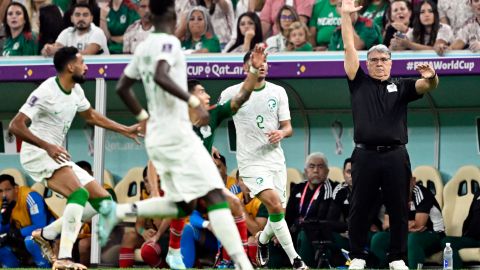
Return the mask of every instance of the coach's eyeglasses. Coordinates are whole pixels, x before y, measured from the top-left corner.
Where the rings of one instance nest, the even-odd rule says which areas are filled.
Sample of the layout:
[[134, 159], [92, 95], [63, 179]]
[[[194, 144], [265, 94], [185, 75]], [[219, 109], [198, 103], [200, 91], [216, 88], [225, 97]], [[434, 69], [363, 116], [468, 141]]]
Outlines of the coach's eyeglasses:
[[389, 61], [390, 60], [392, 59], [390, 58], [369, 58], [368, 61], [372, 63], [379, 63], [377, 62], [385, 63]]

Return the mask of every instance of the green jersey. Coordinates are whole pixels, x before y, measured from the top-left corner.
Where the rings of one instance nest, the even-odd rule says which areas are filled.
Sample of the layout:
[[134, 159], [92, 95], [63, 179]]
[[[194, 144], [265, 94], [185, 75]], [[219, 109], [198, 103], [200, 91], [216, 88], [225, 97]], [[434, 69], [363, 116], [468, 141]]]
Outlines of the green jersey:
[[373, 20], [374, 23], [381, 29], [383, 29], [383, 17], [386, 10], [387, 5], [383, 5], [383, 7], [382, 8], [378, 10], [378, 6], [376, 5], [371, 5], [363, 12], [362, 17], [364, 17]]
[[322, 46], [328, 45], [331, 36], [334, 31], [340, 24], [340, 15], [336, 11], [336, 6], [331, 4], [329, 0], [320, 0], [315, 3], [312, 13], [312, 16], [309, 22], [309, 27], [315, 27], [317, 32], [316, 35], [316, 39], [317, 45]]
[[53, 0], [53, 4], [57, 6], [61, 9], [63, 14], [62, 15], [68, 11], [70, 7], [70, 3], [73, 1], [67, 0]]
[[307, 41], [304, 45], [298, 48], [295, 48], [294, 51], [313, 51], [313, 49], [312, 45], [308, 42]]
[[2, 55], [5, 56], [21, 56], [38, 55], [38, 41], [36, 37], [33, 33], [25, 33], [23, 32], [15, 38], [10, 37], [6, 39], [3, 50]]
[[231, 102], [230, 100], [225, 103], [221, 105], [219, 104], [214, 105], [209, 111], [210, 116], [209, 125], [205, 126], [199, 128], [194, 126], [194, 130], [197, 134], [202, 140], [204, 145], [210, 154], [212, 149], [214, 139], [215, 129], [220, 125], [222, 121], [236, 114], [231, 110]]
[[[107, 26], [111, 36], [122, 36], [125, 32], [127, 28], [137, 20], [141, 18], [136, 11], [132, 8], [122, 3], [120, 7], [117, 11], [110, 9], [107, 18]], [[123, 43], [119, 43], [109, 40], [108, 44], [109, 50], [111, 54], [123, 54]]]
[[208, 52], [212, 53], [217, 52], [221, 52], [220, 43], [218, 37], [214, 35], [210, 38], [208, 38], [204, 35], [202, 35], [201, 40], [197, 42], [193, 41], [192, 39], [183, 41], [182, 44], [182, 49], [188, 50], [192, 49], [193, 50], [208, 49]]
[[[367, 50], [374, 45], [378, 44], [382, 44], [382, 37], [381, 32], [378, 26], [372, 22], [372, 20], [360, 16], [354, 26], [355, 31], [364, 42]], [[341, 30], [340, 28], [333, 33], [328, 48], [329, 51], [340, 51], [344, 50], [343, 39], [342, 41]]]

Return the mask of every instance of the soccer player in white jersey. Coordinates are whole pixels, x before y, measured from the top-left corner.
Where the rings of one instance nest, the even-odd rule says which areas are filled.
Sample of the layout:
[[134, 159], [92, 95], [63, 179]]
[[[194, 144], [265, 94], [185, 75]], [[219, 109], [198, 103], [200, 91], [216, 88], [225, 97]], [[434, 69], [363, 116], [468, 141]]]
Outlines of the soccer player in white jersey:
[[[58, 74], [48, 79], [32, 92], [27, 101], [21, 108], [10, 124], [9, 131], [23, 141], [20, 156], [20, 161], [23, 167], [36, 182], [40, 182], [67, 198], [67, 203], [62, 217], [50, 225], [32, 233], [35, 241], [39, 242], [43, 252], [53, 264], [52, 269], [86, 269], [86, 267], [72, 261], [72, 250], [81, 226], [82, 214], [87, 218], [91, 218], [95, 212], [91, 210], [83, 212], [88, 200], [93, 209], [98, 210], [102, 201], [111, 200], [109, 193], [85, 171], [70, 160], [70, 155], [62, 145], [72, 122], [77, 112], [90, 124], [113, 130], [133, 139], [137, 140], [138, 124], [128, 127], [115, 122], [96, 112], [90, 105], [80, 84], [84, 82], [87, 69], [82, 56], [75, 47], [62, 47], [54, 56], [53, 61]], [[48, 241], [53, 240], [61, 233], [58, 260], [52, 252]]]
[[[233, 117], [236, 129], [237, 143], [237, 159], [239, 170], [244, 182], [250, 190], [251, 194], [259, 198], [266, 207], [269, 213], [269, 218], [264, 230], [257, 234], [258, 249], [257, 254], [257, 263], [261, 266], [265, 266], [268, 262], [268, 243], [274, 234], [288, 256], [294, 269], [307, 269], [307, 267], [295, 250], [289, 230], [284, 218], [284, 209], [286, 205], [286, 183], [287, 179], [284, 153], [281, 147], [281, 140], [292, 135], [293, 131], [291, 126], [288, 99], [285, 89], [280, 86], [264, 81], [268, 71], [268, 66], [265, 62], [263, 67], [259, 69], [259, 76], [251, 97]], [[220, 103], [227, 102], [240, 91], [241, 83], [225, 89], [221, 94]], [[250, 52], [244, 56], [244, 69], [247, 73], [250, 68]]]
[[[198, 126], [208, 125], [208, 113], [197, 97], [187, 92], [187, 77], [185, 57], [181, 49], [180, 41], [174, 36], [175, 20], [174, 0], [163, 1], [150, 1], [150, 8], [155, 32], [150, 34], [148, 38], [138, 46], [132, 60], [125, 70], [117, 85], [117, 92], [130, 110], [136, 117], [142, 127], [147, 127], [145, 143], [148, 154], [159, 174], [162, 181], [162, 188], [165, 192], [165, 197], [153, 198], [132, 204], [122, 204], [116, 205], [112, 202], [102, 204], [99, 226], [99, 238], [102, 244], [117, 222], [127, 216], [158, 217], [181, 217], [191, 212], [197, 198], [204, 198], [207, 206], [209, 220], [215, 235], [226, 249], [238, 268], [243, 269], [253, 269], [243, 247], [231, 213], [222, 191], [224, 184], [210, 155], [193, 129], [188, 112], [188, 105], [196, 112]], [[132, 85], [139, 79], [142, 80], [146, 93], [150, 115], [142, 108], [131, 89]]]

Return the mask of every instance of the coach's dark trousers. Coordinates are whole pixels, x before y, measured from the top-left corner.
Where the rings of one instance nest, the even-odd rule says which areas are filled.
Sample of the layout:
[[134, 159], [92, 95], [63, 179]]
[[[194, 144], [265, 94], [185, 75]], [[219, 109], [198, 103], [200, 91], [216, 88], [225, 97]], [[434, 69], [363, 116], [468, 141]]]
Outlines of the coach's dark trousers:
[[411, 168], [408, 154], [405, 146], [401, 146], [394, 149], [369, 150], [356, 147], [352, 154], [352, 171], [353, 185], [350, 211], [348, 224], [350, 243], [350, 258], [366, 259], [368, 254], [365, 250], [367, 243], [367, 236], [371, 223], [370, 215], [378, 213], [370, 213], [378, 196], [382, 196], [384, 204], [390, 219], [390, 232], [391, 237], [390, 246], [387, 257], [389, 262], [406, 258], [408, 230], [408, 202], [409, 184], [411, 176]]

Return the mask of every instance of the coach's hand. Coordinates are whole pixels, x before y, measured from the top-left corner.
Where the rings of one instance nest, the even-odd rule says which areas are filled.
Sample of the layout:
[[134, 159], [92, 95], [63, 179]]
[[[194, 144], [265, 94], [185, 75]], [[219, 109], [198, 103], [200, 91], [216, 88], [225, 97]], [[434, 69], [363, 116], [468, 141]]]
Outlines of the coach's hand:
[[59, 164], [69, 161], [71, 157], [67, 150], [61, 146], [59, 146], [52, 144], [47, 144], [47, 145], [44, 149], [53, 160]]

